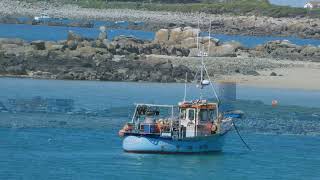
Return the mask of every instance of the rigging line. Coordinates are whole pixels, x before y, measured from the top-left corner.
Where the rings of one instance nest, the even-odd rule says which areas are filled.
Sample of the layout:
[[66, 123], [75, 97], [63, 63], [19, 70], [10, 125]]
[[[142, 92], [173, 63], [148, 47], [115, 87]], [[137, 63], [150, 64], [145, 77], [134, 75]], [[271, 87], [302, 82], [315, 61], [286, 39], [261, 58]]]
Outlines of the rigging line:
[[[199, 79], [198, 78], [198, 74], [201, 70], [201, 67], [198, 67], [198, 71], [197, 69], [196, 73], [194, 77], [194, 80], [192, 81], [196, 82], [196, 85], [198, 83]], [[200, 97], [201, 95], [201, 89], [199, 89], [200, 93]], [[201, 84], [201, 81], [200, 82]]]
[[194, 77], [194, 80], [192, 81], [198, 81], [197, 78], [198, 74], [200, 70], [200, 68], [198, 66], [196, 73]]
[[232, 123], [239, 137], [245, 146], [246, 146], [248, 150], [252, 151], [252, 150], [249, 146], [244, 140], [241, 135], [236, 125], [235, 124], [233, 119], [231, 118]]
[[204, 59], [204, 45], [202, 45], [201, 58], [201, 85], [203, 81], [203, 73]]
[[220, 102], [220, 100], [215, 89], [210, 77], [207, 70], [206, 66], [204, 64], [204, 68], [208, 78], [210, 82], [211, 87], [213, 90], [215, 96], [219, 104]]

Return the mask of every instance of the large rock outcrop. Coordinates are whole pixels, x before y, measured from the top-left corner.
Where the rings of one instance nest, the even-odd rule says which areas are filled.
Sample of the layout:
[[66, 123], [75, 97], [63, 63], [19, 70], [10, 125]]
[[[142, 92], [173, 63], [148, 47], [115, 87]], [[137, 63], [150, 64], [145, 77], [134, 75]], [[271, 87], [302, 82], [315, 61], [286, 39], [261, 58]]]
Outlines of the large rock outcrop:
[[[145, 54], [150, 54], [154, 52], [165, 54], [178, 55], [189, 54], [182, 49], [177, 48], [168, 50], [170, 47], [162, 47], [159, 45], [139, 40], [133, 38], [119, 37], [111, 42], [99, 39], [95, 40], [88, 40], [76, 34], [69, 32], [67, 41], [52, 42], [36, 41], [29, 43], [15, 39], [14, 40], [6, 39], [0, 39], [0, 75], [6, 75], [21, 76], [37, 78], [88, 80], [128, 81], [142, 81], [165, 82], [178, 82], [183, 81], [186, 72], [192, 75], [192, 71], [183, 65], [175, 66], [169, 61], [149, 61], [144, 58]], [[97, 45], [99, 43], [103, 44]]]
[[156, 32], [154, 43], [159, 43], [165, 46], [167, 46], [178, 49], [183, 48], [188, 49], [190, 53], [189, 56], [191, 55], [192, 56], [198, 53], [194, 53], [194, 48], [201, 49], [203, 45], [203, 49], [207, 49], [210, 47], [218, 46], [219, 40], [216, 39], [208, 36], [206, 37], [199, 37], [200, 30], [195, 28], [189, 27], [176, 27], [178, 28], [168, 29], [160, 29], [160, 30]]
[[155, 39], [154, 41], [157, 43], [166, 43], [169, 39], [169, 30], [167, 29], [160, 29], [160, 30], [156, 32]]
[[183, 41], [187, 39], [196, 39], [200, 31], [201, 30], [190, 27], [176, 27], [178, 28], [168, 29], [161, 29], [156, 32], [155, 38], [154, 42], [159, 43], [171, 44], [173, 45], [182, 44]]

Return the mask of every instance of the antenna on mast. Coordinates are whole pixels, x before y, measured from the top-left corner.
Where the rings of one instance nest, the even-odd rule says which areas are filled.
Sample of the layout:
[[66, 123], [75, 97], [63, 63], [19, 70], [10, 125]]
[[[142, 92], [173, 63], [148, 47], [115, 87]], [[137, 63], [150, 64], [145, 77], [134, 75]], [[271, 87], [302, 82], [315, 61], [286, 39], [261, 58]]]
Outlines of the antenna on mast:
[[187, 88], [187, 79], [188, 75], [187, 77], [188, 73], [186, 72], [185, 86], [184, 89], [185, 87], [184, 92], [184, 98], [183, 102], [186, 102]]

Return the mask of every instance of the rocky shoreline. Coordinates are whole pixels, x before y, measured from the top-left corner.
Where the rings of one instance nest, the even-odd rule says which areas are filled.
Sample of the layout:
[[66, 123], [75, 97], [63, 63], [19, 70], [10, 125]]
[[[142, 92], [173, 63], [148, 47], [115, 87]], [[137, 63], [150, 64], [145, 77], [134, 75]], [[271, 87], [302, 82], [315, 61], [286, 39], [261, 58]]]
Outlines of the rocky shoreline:
[[137, 29], [142, 28], [145, 30], [156, 30], [160, 28], [170, 28], [182, 26], [189, 26], [196, 27], [200, 18], [204, 25], [204, 29], [212, 21], [213, 33], [226, 34], [257, 35], [291, 36], [296, 36], [304, 38], [320, 38], [320, 19], [300, 18], [301, 17], [291, 18], [277, 18], [257, 16], [242, 16], [220, 15], [192, 13], [166, 12], [160, 12], [146, 11], [127, 9], [98, 9], [82, 8], [75, 5], [61, 5], [61, 3], [56, 3], [38, 2], [30, 3], [13, 0], [2, 0], [0, 3], [0, 16], [7, 16], [14, 17], [25, 16], [29, 17], [38, 16], [45, 11], [50, 17], [60, 18], [81, 19], [85, 21], [90, 20], [123, 21], [140, 21], [145, 22], [144, 27], [136, 27]]
[[[110, 41], [107, 38], [107, 34], [103, 28], [97, 39], [90, 39], [82, 37], [72, 32], [68, 32], [68, 39], [56, 42], [50, 41], [38, 41], [28, 42], [18, 39], [8, 39], [4, 38], [0, 39], [0, 76], [9, 76], [54, 79], [83, 80], [127, 81], [170, 82], [184, 82], [186, 73], [190, 74], [190, 77], [195, 74], [198, 61], [197, 52], [196, 34], [198, 30], [190, 27], [183, 28], [165, 29], [158, 30], [154, 41], [145, 41], [123, 36], [117, 37]], [[272, 41], [254, 48], [244, 48], [240, 43], [232, 41], [233, 42], [221, 43], [217, 39], [205, 37], [201, 37], [199, 40], [202, 47], [207, 49], [210, 44], [210, 51], [206, 62], [211, 75], [216, 76], [237, 74], [257, 76], [260, 74], [256, 71], [290, 66], [290, 64], [276, 63], [274, 61], [290, 60], [290, 61], [319, 62], [320, 56], [320, 48], [313, 46], [300, 46], [293, 44], [288, 41]]]
[[[0, 75], [5, 76], [30, 77], [35, 78], [58, 79], [83, 80], [129, 81], [175, 82], [183, 81], [186, 72], [192, 73], [188, 68], [182, 65], [177, 66], [173, 66], [171, 62], [165, 61], [146, 61], [143, 54], [151, 54], [155, 49], [160, 50], [158, 46], [154, 44], [130, 38], [120, 37], [111, 42], [107, 41], [105, 33], [100, 33], [99, 39], [87, 39], [70, 32], [67, 40], [58, 42], [42, 41], [34, 41], [29, 43], [19, 39], [0, 39]], [[166, 53], [183, 56], [184, 49], [175, 49]]]

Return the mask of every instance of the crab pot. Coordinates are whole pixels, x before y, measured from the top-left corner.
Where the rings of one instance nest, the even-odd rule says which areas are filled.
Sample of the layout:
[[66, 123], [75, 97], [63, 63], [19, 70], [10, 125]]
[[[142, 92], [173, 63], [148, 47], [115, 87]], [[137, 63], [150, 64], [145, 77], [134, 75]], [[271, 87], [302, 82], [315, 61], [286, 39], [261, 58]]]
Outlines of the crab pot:
[[235, 109], [235, 102], [237, 98], [237, 86], [235, 82], [223, 81], [217, 83], [218, 89], [218, 95], [221, 101], [220, 107], [220, 111], [222, 112], [231, 111]]

